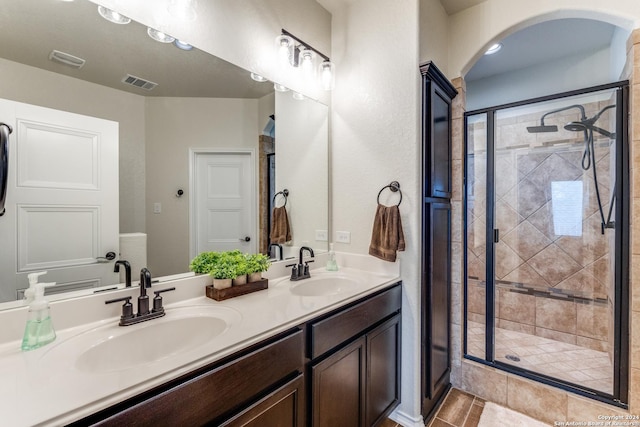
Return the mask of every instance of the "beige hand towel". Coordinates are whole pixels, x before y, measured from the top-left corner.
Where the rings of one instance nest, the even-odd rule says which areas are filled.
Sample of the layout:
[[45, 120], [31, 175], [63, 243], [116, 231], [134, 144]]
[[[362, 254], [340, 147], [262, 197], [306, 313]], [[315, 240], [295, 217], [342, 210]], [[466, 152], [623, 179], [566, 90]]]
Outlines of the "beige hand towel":
[[272, 212], [272, 219], [270, 237], [270, 243], [275, 243], [282, 244], [291, 241], [291, 232], [287, 212], [285, 206], [275, 207]]
[[371, 242], [369, 250], [369, 254], [386, 261], [395, 262], [396, 258], [396, 251], [405, 251], [405, 244], [399, 209], [397, 205], [393, 206], [386, 206], [378, 204], [374, 220]]

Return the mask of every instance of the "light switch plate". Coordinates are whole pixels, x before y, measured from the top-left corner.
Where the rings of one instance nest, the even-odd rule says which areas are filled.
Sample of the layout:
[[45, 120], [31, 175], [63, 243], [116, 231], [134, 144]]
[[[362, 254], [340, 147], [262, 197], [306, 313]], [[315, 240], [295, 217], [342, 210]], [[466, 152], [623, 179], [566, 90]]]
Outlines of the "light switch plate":
[[328, 234], [327, 230], [315, 230], [315, 240], [318, 241], [328, 241]]
[[349, 244], [350, 242], [350, 232], [346, 231], [336, 231], [336, 242]]
[[153, 212], [154, 214], [158, 214], [161, 213], [161, 203], [157, 202], [156, 201], [153, 205]]

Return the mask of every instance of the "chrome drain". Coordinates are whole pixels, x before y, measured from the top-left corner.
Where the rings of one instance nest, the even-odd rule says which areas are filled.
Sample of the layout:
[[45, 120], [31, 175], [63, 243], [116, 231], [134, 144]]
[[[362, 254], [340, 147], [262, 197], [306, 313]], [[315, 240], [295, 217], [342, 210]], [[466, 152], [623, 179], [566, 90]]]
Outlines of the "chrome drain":
[[521, 360], [518, 356], [509, 354], [508, 354], [504, 357], [507, 359], [515, 362], [519, 362]]

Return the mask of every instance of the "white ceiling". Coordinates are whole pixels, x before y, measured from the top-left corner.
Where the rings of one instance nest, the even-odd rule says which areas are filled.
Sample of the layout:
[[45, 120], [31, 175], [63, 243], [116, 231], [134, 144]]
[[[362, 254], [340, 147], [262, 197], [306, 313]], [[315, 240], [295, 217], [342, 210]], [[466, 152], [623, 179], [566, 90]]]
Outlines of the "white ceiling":
[[482, 56], [474, 65], [464, 78], [467, 82], [485, 78], [493, 75], [525, 68], [530, 66], [544, 63], [563, 58], [597, 51], [610, 46], [616, 27], [604, 22], [585, 19], [559, 19], [545, 22], [528, 27], [513, 34], [500, 41], [503, 45], [502, 49], [495, 54]]
[[[77, 78], [145, 96], [165, 96], [243, 98], [258, 98], [274, 91], [272, 84], [254, 82], [247, 71], [197, 49], [182, 51], [170, 44], [159, 43], [147, 36], [145, 27], [135, 22], [125, 25], [113, 24], [100, 17], [95, 4], [85, 0], [72, 2], [33, 0], [4, 1], [0, 13], [0, 57]], [[86, 65], [78, 70], [48, 60], [49, 53], [55, 49], [86, 59]], [[154, 90], [149, 91], [122, 84], [121, 80], [128, 73], [159, 84]]]

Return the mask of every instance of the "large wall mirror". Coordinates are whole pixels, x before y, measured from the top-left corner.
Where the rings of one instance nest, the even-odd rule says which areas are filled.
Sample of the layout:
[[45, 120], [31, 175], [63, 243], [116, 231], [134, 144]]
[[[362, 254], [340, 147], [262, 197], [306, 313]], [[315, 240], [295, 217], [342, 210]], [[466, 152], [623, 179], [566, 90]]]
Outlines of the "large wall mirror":
[[[272, 209], [286, 204], [292, 236], [273, 256], [294, 257], [302, 245], [321, 251], [327, 250], [328, 220], [328, 106], [288, 91], [274, 91], [274, 83], [253, 81], [251, 73], [195, 48], [186, 51], [173, 43], [161, 43], [150, 38], [146, 27], [134, 21], [120, 26], [100, 17], [97, 5], [86, 0], [64, 1], [21, 0], [6, 3], [0, 13], [0, 121], [11, 125], [7, 211], [0, 219], [3, 260], [0, 264], [0, 302], [19, 301], [29, 273], [47, 270], [41, 281], [59, 283], [47, 292], [67, 297], [118, 286], [125, 276], [113, 272], [116, 259], [130, 259], [134, 282], [141, 267], [148, 267], [155, 278], [187, 273], [190, 259], [203, 250], [239, 249], [245, 252], [268, 252]], [[286, 201], [280, 192], [288, 190]]]

